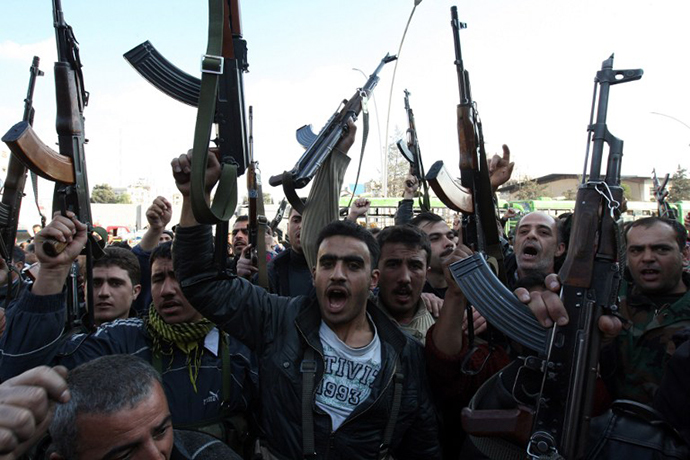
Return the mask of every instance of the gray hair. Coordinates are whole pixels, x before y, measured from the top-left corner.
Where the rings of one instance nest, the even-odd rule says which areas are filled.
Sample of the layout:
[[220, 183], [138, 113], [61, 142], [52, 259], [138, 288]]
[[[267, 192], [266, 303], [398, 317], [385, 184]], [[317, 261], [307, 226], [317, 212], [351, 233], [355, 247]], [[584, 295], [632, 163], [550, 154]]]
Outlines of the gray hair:
[[109, 355], [83, 364], [70, 371], [67, 381], [71, 396], [70, 402], [57, 404], [50, 431], [53, 442], [52, 450], [67, 459], [75, 459], [77, 450], [77, 415], [82, 414], [113, 414], [127, 408], [132, 408], [150, 395], [154, 387], [154, 382], [161, 384], [161, 377], [150, 364], [138, 357], [130, 355]]

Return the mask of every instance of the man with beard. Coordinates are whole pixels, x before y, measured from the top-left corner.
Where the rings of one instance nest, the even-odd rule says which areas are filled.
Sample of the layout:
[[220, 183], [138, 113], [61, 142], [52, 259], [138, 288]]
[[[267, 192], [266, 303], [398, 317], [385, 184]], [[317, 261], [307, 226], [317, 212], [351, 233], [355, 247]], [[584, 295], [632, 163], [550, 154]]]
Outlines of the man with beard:
[[220, 331], [197, 312], [183, 295], [172, 268], [171, 243], [162, 243], [151, 253], [151, 292], [153, 301], [144, 319], [132, 318], [108, 323], [92, 334], [76, 334], [68, 340], [60, 340], [65, 319], [65, 300], [63, 285], [74, 259], [80, 252], [86, 241], [87, 228], [69, 212], [68, 216], [58, 216], [40, 232], [40, 236], [68, 243], [66, 250], [54, 257], [48, 256], [38, 244], [37, 253], [42, 267], [32, 289], [25, 291], [8, 317], [6, 330], [0, 342], [1, 351], [0, 378], [4, 380], [33, 367], [46, 364], [61, 364], [70, 369], [101, 356], [116, 354], [128, 354], [138, 356], [152, 364], [161, 375], [175, 426], [181, 428], [194, 426], [222, 438], [237, 450], [241, 450], [240, 439], [246, 432], [245, 412], [254, 396], [258, 379], [254, 358], [245, 346]]
[[421, 298], [422, 290], [425, 284], [429, 261], [431, 257], [431, 248], [427, 235], [416, 227], [409, 225], [399, 225], [383, 229], [377, 236], [381, 252], [378, 267], [380, 273], [379, 280], [378, 304], [399, 326], [402, 330], [408, 333], [423, 344], [428, 330], [434, 323], [434, 318], [428, 310]]
[[248, 236], [249, 238], [248, 228], [249, 218], [246, 214], [241, 216], [238, 216], [233, 226], [231, 233], [231, 240], [232, 254], [236, 259], [240, 257], [244, 249], [248, 244]]
[[674, 334], [690, 326], [690, 275], [682, 270], [690, 255], [690, 250], [685, 244], [688, 231], [676, 220], [651, 217], [631, 222], [625, 234], [627, 271], [630, 276], [621, 291], [620, 314], [630, 321], [609, 349], [610, 354], [603, 354], [606, 359], [602, 364], [616, 371], [602, 370], [603, 375], [613, 372], [615, 378], [608, 384], [615, 398], [631, 399], [650, 405], [667, 365], [677, 346], [673, 339]]
[[554, 265], [555, 259], [565, 253], [565, 243], [559, 240], [558, 224], [554, 218], [543, 212], [536, 211], [523, 216], [518, 223], [515, 234], [514, 255], [509, 257], [506, 263], [508, 274], [508, 283], [509, 287], [515, 288], [518, 280], [528, 276], [538, 276], [543, 277], [554, 272]]
[[[421, 346], [402, 332], [369, 299], [370, 290], [376, 287], [379, 275], [377, 264], [379, 246], [367, 230], [351, 222], [335, 221], [322, 228], [313, 247], [316, 263], [313, 272], [316, 296], [287, 298], [270, 294], [239, 277], [219, 280], [213, 265], [213, 240], [210, 226], [198, 224], [193, 215], [189, 198], [191, 158], [183, 154], [172, 163], [176, 183], [184, 198], [181, 218], [174, 242], [174, 264], [185, 294], [203, 314], [258, 353], [261, 372], [260, 449], [267, 458], [386, 458], [389, 453], [397, 459], [440, 458], [434, 409], [429, 397]], [[220, 166], [215, 157], [209, 156], [205, 185], [212, 187], [219, 178]], [[342, 140], [334, 150], [342, 149]]]
[[410, 223], [426, 233], [430, 242], [431, 252], [429, 263], [429, 269], [423, 291], [431, 293], [442, 299], [444, 298], [448, 285], [443, 270], [444, 262], [453, 252], [456, 246], [454, 233], [443, 219], [443, 218], [430, 212], [422, 212], [412, 219]]
[[[301, 238], [302, 216], [296, 209], [292, 208], [289, 214], [287, 230], [290, 247], [279, 253], [267, 265], [269, 288], [269, 292], [288, 297], [303, 295], [310, 295], [313, 290], [312, 274], [302, 250]], [[257, 267], [252, 264], [252, 260], [242, 256], [237, 263], [237, 275], [249, 279], [258, 271]], [[300, 199], [306, 203], [306, 198]]]

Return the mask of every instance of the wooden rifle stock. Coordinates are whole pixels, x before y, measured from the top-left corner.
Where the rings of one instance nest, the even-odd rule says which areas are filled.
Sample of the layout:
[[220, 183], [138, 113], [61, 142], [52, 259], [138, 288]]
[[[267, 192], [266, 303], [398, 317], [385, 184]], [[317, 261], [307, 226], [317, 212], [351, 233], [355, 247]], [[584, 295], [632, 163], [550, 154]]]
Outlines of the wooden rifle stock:
[[75, 180], [73, 163], [71, 158], [61, 155], [49, 147], [41, 141], [31, 126], [27, 122], [23, 121], [13, 126], [7, 134], [3, 136], [3, 140], [8, 146], [13, 154], [17, 156], [23, 164], [38, 175], [48, 180], [68, 184], [74, 184]]
[[[7, 143], [13, 153], [9, 159], [6, 179], [3, 185], [3, 194], [0, 206], [0, 251], [9, 268], [12, 258], [12, 248], [15, 244], [19, 217], [27, 173], [27, 168], [14, 151], [11, 141], [15, 126], [3, 137], [3, 141]], [[33, 95], [37, 77], [44, 74], [39, 68], [40, 59], [35, 55], [30, 68], [30, 76], [23, 116], [23, 121], [19, 123], [30, 127], [33, 121], [35, 111], [33, 107]], [[8, 293], [6, 300], [8, 306], [10, 299], [10, 283], [8, 283]]]

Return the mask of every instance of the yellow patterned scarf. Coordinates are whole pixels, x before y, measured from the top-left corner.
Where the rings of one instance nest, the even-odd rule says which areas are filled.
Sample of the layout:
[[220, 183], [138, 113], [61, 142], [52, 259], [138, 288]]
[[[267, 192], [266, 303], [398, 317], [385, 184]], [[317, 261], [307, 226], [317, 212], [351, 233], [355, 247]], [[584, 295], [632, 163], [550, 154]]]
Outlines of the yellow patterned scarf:
[[204, 345], [204, 339], [215, 326], [206, 318], [194, 323], [185, 323], [169, 324], [164, 321], [152, 304], [150, 305], [148, 317], [145, 322], [147, 330], [153, 341], [152, 351], [154, 355], [165, 355], [170, 356], [169, 366], [172, 365], [174, 351], [172, 347], [176, 347], [186, 355], [186, 362], [191, 382], [196, 393], [197, 391], [196, 384], [200, 368]]

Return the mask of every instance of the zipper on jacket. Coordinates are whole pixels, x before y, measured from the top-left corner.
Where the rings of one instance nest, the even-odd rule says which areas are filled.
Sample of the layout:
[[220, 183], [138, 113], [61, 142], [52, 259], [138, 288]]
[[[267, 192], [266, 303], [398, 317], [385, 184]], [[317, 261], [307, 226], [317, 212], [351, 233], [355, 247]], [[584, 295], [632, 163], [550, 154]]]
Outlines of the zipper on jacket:
[[[381, 399], [388, 389], [397, 371], [397, 366], [394, 364], [393, 370], [390, 375], [384, 387], [378, 397], [374, 400], [372, 404], [364, 410], [358, 414], [351, 418], [345, 419], [338, 429], [346, 424], [351, 422], [355, 420], [364, 414], [368, 412], [371, 408], [375, 406], [377, 402]], [[397, 356], [396, 354], [394, 363], [396, 363], [397, 363]]]

